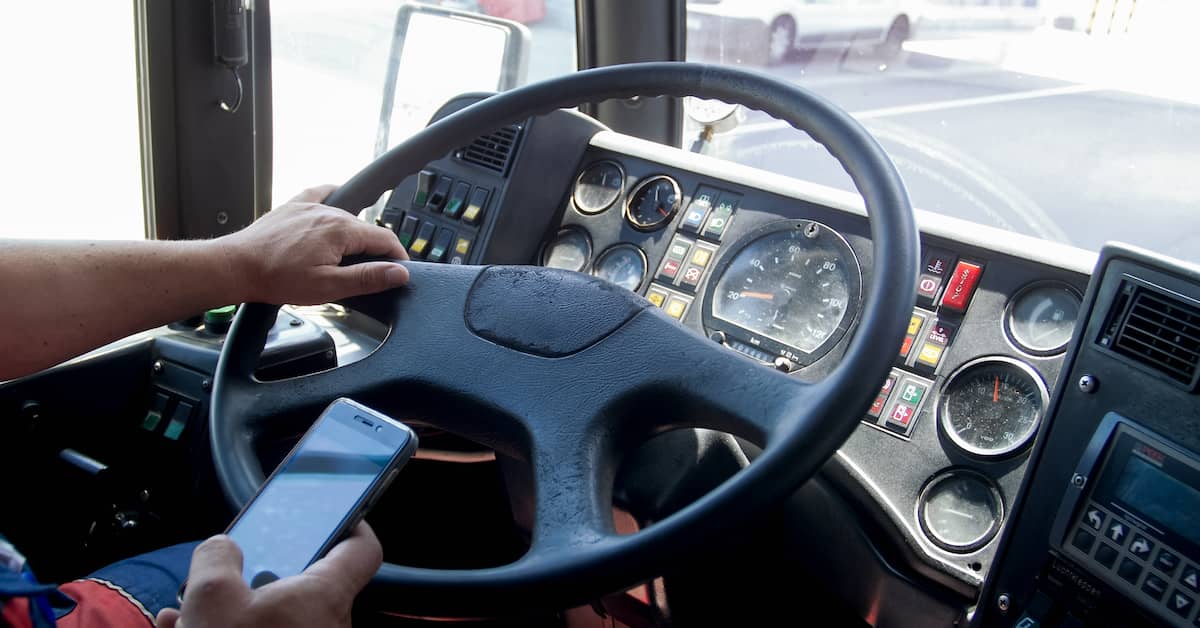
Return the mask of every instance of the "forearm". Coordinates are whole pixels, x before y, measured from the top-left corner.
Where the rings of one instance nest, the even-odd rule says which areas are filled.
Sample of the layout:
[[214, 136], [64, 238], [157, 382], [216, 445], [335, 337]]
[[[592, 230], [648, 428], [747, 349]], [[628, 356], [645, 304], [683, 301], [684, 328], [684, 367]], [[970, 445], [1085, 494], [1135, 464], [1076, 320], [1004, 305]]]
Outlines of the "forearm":
[[246, 274], [218, 241], [70, 242], [0, 240], [0, 357], [0, 381], [36, 372], [109, 342], [146, 329], [191, 316], [209, 308], [248, 300]]

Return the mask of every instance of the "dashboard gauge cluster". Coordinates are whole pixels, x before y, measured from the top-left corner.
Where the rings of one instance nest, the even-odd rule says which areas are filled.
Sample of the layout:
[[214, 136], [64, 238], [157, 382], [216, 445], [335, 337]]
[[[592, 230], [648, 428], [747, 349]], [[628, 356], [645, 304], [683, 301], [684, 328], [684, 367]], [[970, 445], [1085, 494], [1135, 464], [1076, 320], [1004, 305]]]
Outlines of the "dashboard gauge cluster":
[[954, 372], [946, 382], [938, 408], [939, 422], [943, 433], [960, 449], [979, 458], [998, 458], [1014, 454], [1027, 446], [1035, 434], [1048, 404], [1048, 392], [1039, 375], [1027, 364], [1009, 357], [993, 356], [972, 360]]
[[772, 222], [746, 236], [715, 270], [716, 285], [709, 293], [704, 325], [739, 343], [801, 365], [810, 364], [827, 353], [845, 333], [856, 316], [861, 298], [861, 273], [857, 258], [843, 236], [828, 226], [812, 221], [793, 220]]
[[1073, 288], [1061, 282], [1039, 282], [1030, 285], [1018, 292], [1008, 304], [1004, 317], [1004, 326], [1009, 339], [1024, 352], [1036, 356], [1046, 356], [1064, 352], [1072, 336], [1081, 307], [1081, 295]]

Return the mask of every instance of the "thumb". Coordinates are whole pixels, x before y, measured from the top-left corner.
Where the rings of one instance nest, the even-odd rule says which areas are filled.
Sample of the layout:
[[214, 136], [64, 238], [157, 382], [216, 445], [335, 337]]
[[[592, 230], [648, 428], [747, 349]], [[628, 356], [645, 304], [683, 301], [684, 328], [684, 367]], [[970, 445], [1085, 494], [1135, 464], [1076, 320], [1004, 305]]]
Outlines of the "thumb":
[[354, 264], [349, 266], [329, 267], [326, 271], [330, 279], [330, 291], [341, 296], [352, 296], [375, 293], [399, 287], [405, 284], [409, 278], [408, 270], [403, 265], [392, 262], [379, 261]]
[[158, 614], [155, 621], [155, 628], [177, 628], [180, 615], [178, 610], [171, 608], [163, 608]]

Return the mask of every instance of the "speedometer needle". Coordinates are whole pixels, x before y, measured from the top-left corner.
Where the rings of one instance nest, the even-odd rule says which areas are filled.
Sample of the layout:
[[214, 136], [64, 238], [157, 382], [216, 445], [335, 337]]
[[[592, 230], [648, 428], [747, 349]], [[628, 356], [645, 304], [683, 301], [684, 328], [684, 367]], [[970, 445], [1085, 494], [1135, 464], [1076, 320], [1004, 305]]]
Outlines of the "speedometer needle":
[[770, 293], [759, 292], [749, 291], [743, 291], [739, 293], [741, 297], [749, 298], [753, 298], [767, 300], [774, 300], [774, 295]]
[[996, 375], [994, 382], [994, 386], [993, 403], [998, 402], [999, 386], [999, 379]]

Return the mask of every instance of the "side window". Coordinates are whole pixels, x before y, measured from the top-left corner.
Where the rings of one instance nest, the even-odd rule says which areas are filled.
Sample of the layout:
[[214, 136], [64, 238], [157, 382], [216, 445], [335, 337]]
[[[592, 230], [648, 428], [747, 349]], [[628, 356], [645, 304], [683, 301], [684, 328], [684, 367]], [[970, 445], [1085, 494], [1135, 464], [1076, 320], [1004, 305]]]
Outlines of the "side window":
[[[321, 183], [342, 183], [374, 158], [397, 11], [403, 3], [395, 0], [347, 0], [336, 3], [284, 2], [272, 3], [271, 12], [273, 107], [273, 204], [277, 205], [304, 188]], [[481, 1], [445, 0], [431, 4], [504, 18], [523, 24], [530, 31], [531, 45], [525, 82], [540, 80], [576, 70], [575, 14], [573, 0], [493, 0]], [[436, 77], [439, 68], [461, 65], [460, 60], [473, 54], [468, 44], [447, 44], [444, 58], [428, 58], [425, 73]], [[396, 102], [393, 109], [420, 107], [412, 116], [427, 120], [434, 110], [423, 100], [420, 85], [414, 85], [412, 102]], [[421, 127], [409, 125], [391, 125], [388, 142], [391, 146]], [[403, 89], [397, 88], [396, 99], [403, 98]]]
[[0, 39], [0, 58], [4, 58], [4, 94], [0, 102], [0, 178], [5, 202], [0, 203], [0, 238], [140, 239], [145, 237], [135, 56], [134, 15], [130, 3], [96, 2], [71, 2], [68, 11], [59, 3], [21, 2], [4, 4], [5, 22], [11, 26]]

